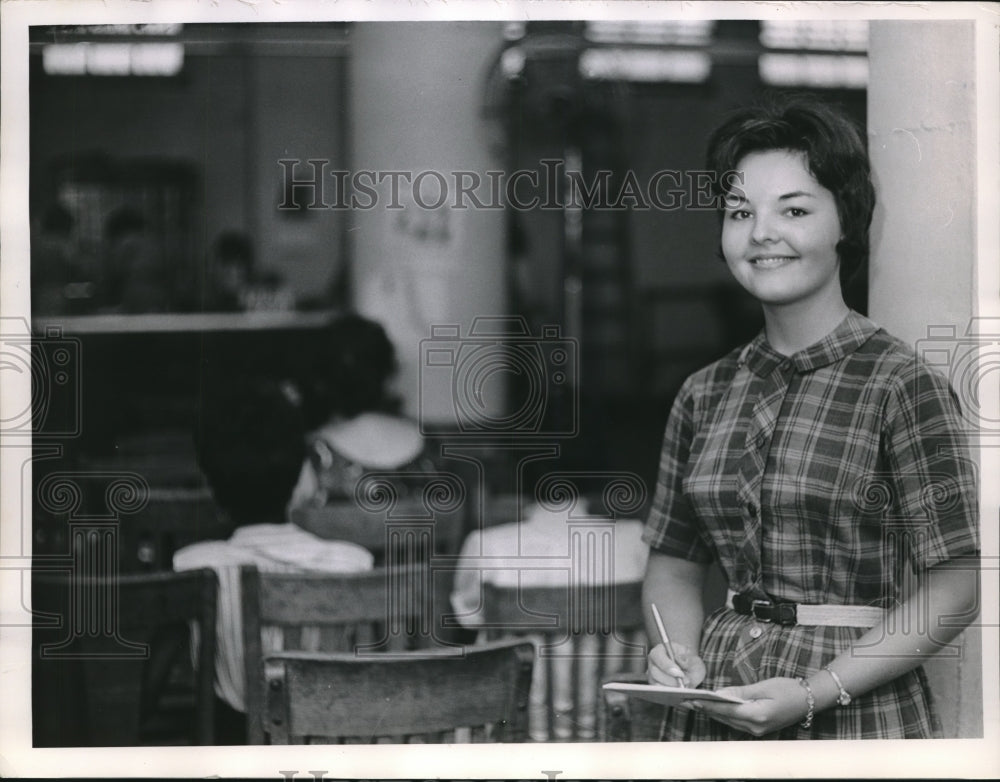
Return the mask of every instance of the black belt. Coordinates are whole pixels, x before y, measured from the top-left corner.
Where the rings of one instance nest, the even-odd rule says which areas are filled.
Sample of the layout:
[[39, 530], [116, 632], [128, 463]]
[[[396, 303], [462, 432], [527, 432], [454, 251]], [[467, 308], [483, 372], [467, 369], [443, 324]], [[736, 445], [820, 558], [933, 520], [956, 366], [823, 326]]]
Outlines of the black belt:
[[787, 626], [797, 625], [814, 626], [873, 627], [884, 619], [884, 610], [876, 606], [864, 605], [859, 606], [836, 604], [806, 604], [766, 597], [762, 599], [749, 594], [735, 594], [730, 592], [726, 603], [739, 614], [753, 617], [761, 622]]
[[777, 601], [769, 599], [761, 599], [745, 594], [733, 594], [732, 599], [732, 607], [738, 614], [751, 616], [761, 622], [783, 625], [797, 625], [797, 604], [790, 601]]

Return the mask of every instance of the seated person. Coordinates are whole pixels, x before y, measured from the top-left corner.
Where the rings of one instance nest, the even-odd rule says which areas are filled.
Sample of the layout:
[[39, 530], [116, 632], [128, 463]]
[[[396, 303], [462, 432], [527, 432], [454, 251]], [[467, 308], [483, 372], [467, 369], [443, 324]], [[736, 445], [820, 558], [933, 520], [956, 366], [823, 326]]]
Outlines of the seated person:
[[125, 313], [149, 313], [170, 311], [171, 307], [171, 286], [161, 249], [150, 230], [145, 217], [133, 208], [123, 207], [111, 213], [107, 219], [105, 229], [105, 239], [110, 280], [106, 293], [111, 299], [107, 302], [112, 308]]
[[[240, 565], [251, 564], [262, 570], [278, 572], [324, 572], [343, 573], [370, 570], [374, 562], [371, 553], [356, 544], [321, 539], [285, 521], [286, 508], [305, 456], [304, 431], [300, 409], [279, 385], [263, 383], [233, 383], [225, 388], [210, 389], [202, 398], [195, 442], [198, 460], [221, 512], [228, 518], [234, 530], [228, 540], [200, 542], [178, 550], [172, 563], [177, 571], [209, 567], [217, 572], [220, 590], [217, 627], [216, 692], [222, 703], [218, 703], [220, 743], [242, 743], [245, 738], [245, 717], [240, 584]], [[262, 638], [266, 652], [280, 647], [279, 633]]]
[[248, 235], [238, 231], [224, 231], [213, 242], [207, 277], [209, 286], [203, 304], [204, 311], [220, 312], [269, 311], [293, 309], [295, 296], [277, 271], [258, 267], [252, 242]]
[[52, 316], [85, 312], [94, 293], [94, 282], [82, 267], [75, 239], [75, 217], [65, 206], [57, 202], [49, 206], [45, 211], [31, 238], [31, 300], [32, 314], [36, 316]]
[[244, 310], [243, 298], [250, 285], [255, 270], [254, 251], [249, 237], [236, 231], [228, 231], [219, 235], [213, 243], [207, 278], [209, 287], [204, 305], [205, 311], [235, 312]]
[[[336, 318], [328, 325], [324, 351], [314, 359], [319, 369], [318, 377], [302, 388], [308, 435], [309, 455], [293, 497], [292, 506], [320, 505], [339, 500], [353, 500], [355, 487], [362, 476], [368, 472], [433, 473], [435, 468], [417, 423], [398, 414], [399, 401], [389, 393], [387, 386], [396, 369], [395, 349], [380, 324], [355, 314], [347, 314]], [[400, 478], [400, 495], [406, 495], [407, 476]]]
[[[639, 520], [606, 520], [612, 531], [613, 558], [605, 559], [598, 554], [595, 561], [573, 562], [571, 540], [573, 519], [587, 517], [587, 500], [578, 499], [572, 518], [566, 511], [556, 512], [535, 504], [525, 508], [525, 520], [493, 526], [471, 532], [462, 546], [451, 598], [457, 621], [471, 629], [485, 623], [482, 584], [487, 583], [507, 588], [544, 586], [568, 588], [570, 584], [599, 584], [642, 581], [649, 549], [641, 540], [643, 525]], [[557, 739], [569, 738], [573, 729], [565, 720], [571, 709], [574, 688], [579, 690], [578, 734], [582, 738], [593, 738], [596, 731], [597, 682], [600, 662], [596, 637], [581, 634], [576, 637], [580, 679], [578, 685], [572, 682], [572, 657], [554, 657], [553, 707], [557, 715], [554, 727]], [[529, 701], [529, 735], [533, 741], [549, 741], [546, 712], [547, 666], [539, 659], [534, 671]], [[610, 658], [604, 662], [607, 674], [623, 668], [625, 662], [624, 648], [619, 639], [609, 638], [606, 651]], [[581, 525], [581, 533], [605, 529], [591, 519]], [[543, 636], [533, 636], [536, 645], [547, 643]], [[476, 560], [484, 557], [482, 569], [476, 568]], [[645, 660], [639, 655], [636, 659], [644, 668]], [[613, 564], [605, 570], [601, 563]]]

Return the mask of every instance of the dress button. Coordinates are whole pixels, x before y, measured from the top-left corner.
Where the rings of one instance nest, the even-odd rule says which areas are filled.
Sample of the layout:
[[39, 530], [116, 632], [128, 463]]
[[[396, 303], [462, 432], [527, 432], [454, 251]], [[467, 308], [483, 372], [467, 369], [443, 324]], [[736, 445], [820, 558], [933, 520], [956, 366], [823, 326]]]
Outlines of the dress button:
[[749, 634], [751, 638], [755, 639], [759, 638], [762, 634], [763, 630], [759, 625], [755, 625], [749, 630]]

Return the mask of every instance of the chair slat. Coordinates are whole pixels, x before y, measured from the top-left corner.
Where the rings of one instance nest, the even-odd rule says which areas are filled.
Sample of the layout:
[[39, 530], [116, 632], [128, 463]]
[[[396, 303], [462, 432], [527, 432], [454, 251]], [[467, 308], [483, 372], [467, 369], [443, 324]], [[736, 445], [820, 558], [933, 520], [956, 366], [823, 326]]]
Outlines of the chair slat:
[[485, 620], [489, 638], [533, 637], [538, 644], [539, 664], [536, 669], [537, 685], [544, 693], [545, 725], [533, 723], [533, 727], [543, 727], [549, 740], [593, 740], [598, 729], [597, 713], [601, 699], [600, 681], [612, 669], [630, 668], [636, 664], [633, 658], [644, 661], [646, 652], [643, 622], [641, 581], [571, 588], [560, 586], [535, 586], [501, 587], [488, 583], [484, 585]]
[[251, 566], [242, 567], [243, 621], [248, 742], [256, 745], [266, 742], [264, 651], [261, 640], [262, 630], [275, 625], [284, 628], [284, 649], [368, 654], [378, 652], [399, 652], [413, 646], [430, 646], [433, 642], [433, 618], [439, 608], [431, 592], [432, 578], [427, 565], [412, 564], [378, 568], [368, 572], [345, 574], [315, 573], [264, 573]]
[[500, 721], [505, 725], [495, 738], [505, 741], [523, 741], [527, 723], [527, 702], [534, 648], [527, 642], [504, 641], [483, 646], [435, 653], [417, 652], [359, 657], [347, 654], [321, 654], [285, 653], [270, 655], [266, 662], [268, 727], [275, 743], [285, 743], [301, 735], [359, 735], [363, 737], [419, 733], [425, 734]]
[[[599, 718], [605, 741], [628, 742], [654, 742], [663, 740], [662, 732], [670, 708], [616, 691], [604, 690], [601, 702]], [[620, 672], [607, 677], [605, 681], [640, 683], [647, 683], [647, 678], [644, 672]]]
[[[261, 624], [347, 624], [388, 618], [389, 607], [408, 610], [415, 601], [418, 606], [430, 606], [430, 570], [422, 565], [409, 567], [379, 568], [369, 571], [347, 574], [311, 573], [270, 573], [266, 574], [267, 588], [260, 594], [258, 610]], [[336, 600], [331, 592], [331, 578], [336, 582]]]

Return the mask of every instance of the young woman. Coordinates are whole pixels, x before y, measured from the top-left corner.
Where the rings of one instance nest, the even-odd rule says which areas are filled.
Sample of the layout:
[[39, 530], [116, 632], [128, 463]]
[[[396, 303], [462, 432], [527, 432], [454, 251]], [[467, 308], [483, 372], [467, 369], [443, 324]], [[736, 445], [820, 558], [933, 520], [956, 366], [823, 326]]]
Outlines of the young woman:
[[[742, 111], [721, 125], [710, 139], [708, 156], [722, 208], [722, 253], [733, 276], [762, 306], [766, 328], [755, 340], [688, 378], [674, 402], [665, 434], [657, 489], [644, 537], [651, 549], [645, 582], [646, 601], [656, 603], [672, 641], [677, 665], [659, 644], [649, 654], [649, 678], [655, 682], [725, 690], [746, 701], [738, 705], [693, 700], [669, 714], [666, 733], [670, 739], [831, 738], [923, 738], [939, 735], [921, 663], [953, 639], [974, 616], [978, 581], [977, 490], [958, 404], [945, 379], [924, 367], [908, 347], [844, 304], [841, 281], [866, 263], [874, 196], [863, 138], [851, 122], [829, 106], [801, 96]], [[705, 618], [701, 591], [712, 560], [719, 562], [731, 589], [729, 604]]]
[[[418, 474], [435, 472], [426, 442], [416, 422], [397, 413], [399, 402], [389, 392], [389, 383], [396, 370], [395, 348], [379, 323], [355, 314], [344, 314], [331, 321], [326, 330], [323, 352], [313, 357], [319, 379], [304, 388], [303, 399], [309, 436], [309, 456], [292, 499], [292, 506], [320, 505], [343, 500], [354, 500], [355, 487], [364, 474], [375, 471], [393, 471], [408, 475], [419, 486]], [[400, 478], [399, 489], [405, 494], [407, 478]]]

